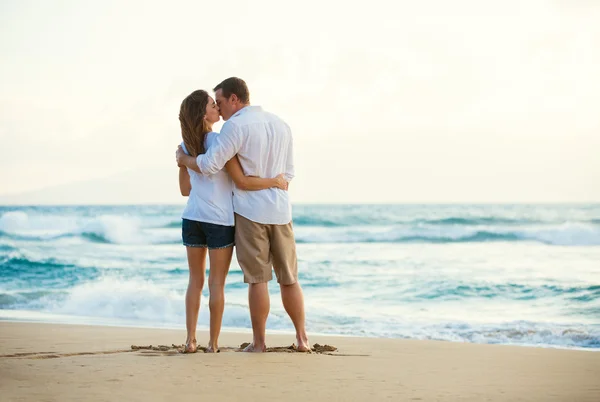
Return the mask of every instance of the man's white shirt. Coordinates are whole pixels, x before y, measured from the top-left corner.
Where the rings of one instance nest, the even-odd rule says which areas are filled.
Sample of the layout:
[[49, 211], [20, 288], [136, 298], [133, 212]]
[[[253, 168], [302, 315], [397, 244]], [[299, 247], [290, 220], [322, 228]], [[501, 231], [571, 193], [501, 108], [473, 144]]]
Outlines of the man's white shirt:
[[[287, 180], [291, 181], [294, 176], [293, 155], [293, 141], [291, 131], [288, 125], [276, 115], [266, 112], [260, 106], [246, 106], [235, 114], [225, 123], [217, 140], [205, 153], [197, 157], [197, 164], [203, 174], [214, 174], [220, 171], [231, 158], [237, 154], [245, 175], [266, 178], [274, 178], [279, 174], [284, 173]], [[276, 224], [280, 225], [289, 223], [292, 219], [290, 198], [288, 191], [274, 188], [257, 191], [246, 191], [234, 187], [233, 203], [235, 212], [252, 221], [263, 224]]]

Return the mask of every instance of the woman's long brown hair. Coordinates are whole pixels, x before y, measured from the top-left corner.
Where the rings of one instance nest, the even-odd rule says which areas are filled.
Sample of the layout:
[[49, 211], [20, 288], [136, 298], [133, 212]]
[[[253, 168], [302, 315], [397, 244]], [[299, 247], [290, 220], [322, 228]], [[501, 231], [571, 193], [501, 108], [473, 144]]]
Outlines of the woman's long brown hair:
[[205, 141], [206, 135], [210, 130], [209, 126], [204, 118], [209, 99], [208, 93], [203, 90], [196, 90], [186, 97], [183, 101], [180, 108], [179, 118], [181, 127], [183, 141], [188, 152], [191, 156], [195, 157], [206, 152], [205, 145]]

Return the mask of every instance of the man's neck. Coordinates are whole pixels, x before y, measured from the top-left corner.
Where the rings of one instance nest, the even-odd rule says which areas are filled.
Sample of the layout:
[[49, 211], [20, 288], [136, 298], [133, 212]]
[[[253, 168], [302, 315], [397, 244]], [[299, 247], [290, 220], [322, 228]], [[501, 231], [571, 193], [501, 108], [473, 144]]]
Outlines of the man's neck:
[[249, 104], [251, 103], [249, 103], [241, 105], [237, 108], [236, 109], [232, 115], [237, 113], [244, 108], [251, 105]]

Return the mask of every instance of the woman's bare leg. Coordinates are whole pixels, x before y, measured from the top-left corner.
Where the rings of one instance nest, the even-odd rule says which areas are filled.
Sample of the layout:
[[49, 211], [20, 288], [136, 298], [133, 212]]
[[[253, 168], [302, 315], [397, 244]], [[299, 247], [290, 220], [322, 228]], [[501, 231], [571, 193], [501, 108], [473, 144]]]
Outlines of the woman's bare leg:
[[209, 302], [210, 314], [210, 337], [207, 352], [218, 352], [218, 339], [221, 328], [225, 302], [224, 289], [227, 276], [232, 258], [233, 246], [231, 247], [209, 250], [210, 265], [209, 284], [210, 298]]
[[186, 309], [186, 325], [187, 331], [186, 348], [186, 352], [195, 352], [197, 348], [196, 335], [196, 329], [199, 313], [201, 294], [205, 279], [207, 249], [198, 247], [186, 247], [187, 251], [188, 264], [189, 268], [189, 281], [185, 299]]

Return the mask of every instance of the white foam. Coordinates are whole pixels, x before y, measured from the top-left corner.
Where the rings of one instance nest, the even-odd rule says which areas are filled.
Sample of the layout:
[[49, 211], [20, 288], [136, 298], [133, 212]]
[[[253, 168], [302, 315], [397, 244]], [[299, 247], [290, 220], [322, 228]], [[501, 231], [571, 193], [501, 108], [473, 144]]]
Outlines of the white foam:
[[[485, 232], [479, 240], [485, 240], [486, 233], [494, 240], [493, 235], [507, 236], [509, 240], [521, 239], [527, 241], [535, 241], [553, 245], [578, 246], [600, 245], [600, 226], [588, 223], [566, 223], [557, 225], [526, 226], [503, 225], [486, 226], [411, 224], [380, 226], [371, 225], [339, 227], [307, 226], [300, 225], [295, 228], [297, 241], [315, 243], [401, 242], [414, 240], [425, 241], [462, 241], [479, 234]], [[0, 231], [11, 234], [39, 237], [43, 239], [68, 235], [79, 236], [84, 234], [93, 235], [108, 242], [116, 244], [153, 244], [176, 243], [180, 240], [180, 230], [176, 228], [156, 228], [156, 219], [125, 215], [102, 215], [95, 217], [80, 217], [69, 215], [29, 215], [21, 211], [9, 211], [0, 216]]]
[[71, 232], [76, 231], [78, 227], [77, 217], [73, 216], [53, 215], [30, 215], [21, 211], [13, 211], [3, 214], [0, 218], [0, 231], [7, 233], [28, 236], [38, 236], [43, 238], [55, 236]]
[[[296, 238], [299, 242], [314, 243], [349, 243], [372, 242], [401, 242], [417, 239], [421, 241], [436, 241], [447, 242], [467, 240], [471, 237], [484, 233], [479, 240], [486, 240], [486, 234], [492, 240], [501, 240], [504, 235], [510, 241], [518, 240], [535, 241], [552, 245], [581, 246], [600, 245], [600, 229], [598, 225], [579, 223], [564, 223], [566, 224], [531, 227], [499, 226], [487, 226], [446, 225], [442, 226], [432, 225], [416, 225], [338, 227], [333, 228], [312, 226], [299, 227], [295, 228]], [[500, 237], [495, 239], [495, 235]]]
[[520, 233], [526, 239], [536, 240], [555, 245], [600, 245], [600, 226], [581, 223], [564, 223], [564, 224], [547, 227], [539, 227], [525, 230]]
[[67, 236], [95, 235], [99, 238], [114, 244], [157, 244], [177, 242], [180, 238], [179, 230], [174, 228], [166, 229], [146, 229], [142, 217], [117, 215], [102, 215], [95, 217], [81, 217], [66, 215], [53, 215], [49, 216], [35, 215], [29, 215], [21, 211], [12, 211], [3, 214], [0, 218], [0, 231], [9, 234], [45, 240]]
[[[158, 325], [174, 324], [179, 325], [185, 325], [185, 292], [172, 290], [165, 286], [139, 279], [127, 279], [116, 277], [104, 277], [95, 281], [74, 287], [66, 298], [60, 300], [48, 301], [47, 313], [71, 316], [100, 317], [110, 319], [129, 320], [133, 323], [152, 323]], [[227, 327], [250, 328], [251, 324], [247, 307], [228, 302], [224, 314], [223, 325]], [[209, 322], [208, 298], [205, 290], [202, 298], [199, 319], [199, 326], [208, 327]], [[278, 317], [272, 317], [269, 322], [276, 322]]]
[[99, 236], [112, 243], [119, 244], [140, 244], [146, 242], [141, 232], [141, 226], [138, 218], [134, 218], [110, 215], [103, 215], [83, 224], [78, 230], [79, 233], [92, 233]]
[[11, 211], [3, 214], [0, 218], [0, 231], [7, 233], [15, 233], [19, 230], [27, 227], [29, 223], [28, 215], [21, 211]]
[[[431, 316], [422, 314], [408, 305], [404, 314], [385, 314], [381, 308], [375, 312], [370, 308], [363, 310], [342, 308], [343, 303], [319, 305], [318, 299], [307, 298], [307, 308], [309, 313], [307, 324], [310, 332], [363, 336], [426, 339], [481, 343], [494, 343], [559, 347], [584, 347], [600, 348], [600, 330], [593, 326], [573, 324], [498, 321], [492, 323], [472, 318], [467, 322], [444, 315], [442, 320], [439, 311]], [[61, 292], [52, 293], [27, 305], [19, 305], [23, 310], [36, 310], [54, 317], [71, 317], [79, 322], [84, 321], [110, 325], [117, 322], [122, 324], [185, 328], [185, 291], [183, 285], [174, 290], [174, 282], [149, 282], [138, 277], [130, 278], [115, 276], [106, 276], [99, 279], [71, 288], [66, 296]], [[223, 322], [223, 328], [252, 328], [245, 299], [245, 289], [227, 289], [227, 300]], [[269, 330], [293, 331], [291, 322], [274, 296], [273, 304], [268, 321]], [[207, 328], [209, 323], [208, 294], [205, 288], [202, 299], [198, 326]], [[32, 319], [27, 314], [22, 319]]]
[[148, 321], [159, 321], [182, 315], [182, 295], [162, 288], [153, 283], [137, 279], [128, 279], [116, 277], [104, 277], [100, 279], [74, 287], [65, 300], [54, 303], [49, 309], [52, 313], [91, 316], [97, 316], [111, 318], [119, 318]]

